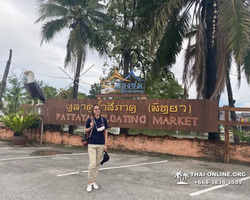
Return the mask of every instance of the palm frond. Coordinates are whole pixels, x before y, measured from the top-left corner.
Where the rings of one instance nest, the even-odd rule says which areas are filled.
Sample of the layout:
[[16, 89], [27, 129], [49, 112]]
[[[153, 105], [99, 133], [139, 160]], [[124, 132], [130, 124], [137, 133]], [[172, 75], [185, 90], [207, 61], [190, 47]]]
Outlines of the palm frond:
[[[164, 32], [166, 25], [171, 22], [171, 17], [176, 15], [176, 13], [180, 13], [185, 6], [187, 6], [187, 10], [191, 9], [190, 8], [190, 4], [191, 5], [196, 1], [184, 0], [170, 0], [166, 2], [161, 4], [154, 14], [154, 27], [151, 34], [151, 51], [152, 53], [155, 47], [155, 46], [161, 37], [161, 36]], [[184, 14], [181, 16], [185, 17], [187, 13], [187, 11], [184, 11]]]
[[195, 53], [195, 61], [193, 71], [194, 75], [193, 79], [194, 77], [196, 84], [197, 98], [203, 97], [205, 96], [204, 92], [205, 88], [206, 76], [206, 69], [207, 49], [207, 42], [205, 30], [205, 27], [201, 19], [201, 16], [199, 16], [199, 23], [197, 26], [196, 42]]
[[[160, 0], [153, 3], [149, 2], [148, 6], [143, 10], [139, 10], [141, 18], [139, 20], [136, 26], [135, 27], [135, 31], [137, 35], [143, 35], [149, 32], [151, 32], [152, 41], [151, 44], [152, 44], [151, 49], [154, 49], [154, 44], [157, 44], [157, 41], [162, 37], [160, 37], [163, 33], [168, 22], [170, 17], [175, 15], [178, 11], [179, 14], [180, 12], [186, 5], [188, 9], [189, 11], [190, 7], [189, 4], [193, 4], [196, 0], [176, 0], [162, 1]], [[187, 14], [187, 11], [183, 13]], [[140, 6], [143, 2], [141, 4], [139, 3]]]
[[[47, 0], [51, 3], [58, 4], [58, 5], [62, 5], [64, 7], [70, 7], [77, 6], [81, 5], [79, 6], [84, 6], [84, 8], [87, 4], [87, 0]], [[41, 1], [45, 1], [43, 0], [38, 0]]]
[[247, 80], [247, 83], [250, 84], [250, 48], [247, 52], [246, 56], [244, 60], [244, 64], [242, 68], [244, 73]]
[[[249, 49], [250, 39], [249, 34], [250, 36], [250, 20], [249, 5], [248, 7], [244, 0], [233, 0], [229, 1], [220, 1], [220, 3], [218, 7], [218, 26], [222, 26], [225, 31], [225, 35], [227, 39], [227, 44], [230, 52], [234, 53], [233, 54], [238, 67], [238, 72], [240, 72], [240, 67], [243, 63], [248, 50]], [[240, 83], [240, 77], [239, 75], [238, 80]]]
[[197, 27], [193, 25], [192, 25], [190, 29], [189, 29], [184, 37], [188, 39], [188, 43], [187, 48], [185, 51], [184, 67], [183, 72], [182, 81], [184, 85], [184, 92], [185, 94], [191, 85], [192, 80], [193, 82], [192, 70], [190, 69], [193, 69], [195, 56], [195, 48], [196, 44], [191, 45], [191, 40], [196, 36], [197, 32]]
[[81, 22], [81, 28], [84, 33], [85, 33], [87, 42], [88, 42], [88, 46], [92, 49], [96, 49], [101, 57], [102, 56], [107, 52], [107, 47], [104, 41], [99, 35], [99, 32], [92, 27], [90, 21], [86, 20], [88, 22]]
[[140, 36], [145, 34], [149, 32], [154, 26], [154, 18], [156, 17], [156, 13], [153, 11], [156, 11], [159, 7], [161, 4], [165, 2], [165, 0], [154, 0], [156, 1], [148, 0], [138, 0], [137, 4], [136, 11], [138, 14], [139, 18], [137, 23], [134, 28], [136, 34]]
[[58, 17], [63, 17], [67, 16], [68, 12], [68, 9], [60, 5], [52, 3], [47, 3], [41, 2], [38, 8], [38, 10], [39, 18], [34, 22], [37, 23], [51, 18]]
[[181, 16], [179, 18], [178, 14], [176, 15], [171, 17], [169, 22], [166, 27], [165, 32], [157, 50], [153, 66], [153, 74], [159, 74], [160, 70], [161, 69], [165, 67], [169, 68], [170, 66], [176, 62], [176, 58], [179, 53], [180, 53], [182, 46], [183, 39], [187, 31], [188, 27], [188, 25], [189, 15]]
[[101, 12], [93, 10], [94, 11], [90, 11], [92, 12], [88, 14], [88, 15], [91, 20], [92, 21], [96, 23], [97, 24], [101, 24], [110, 23], [111, 21], [111, 19], [105, 14]]
[[188, 43], [187, 49], [185, 51], [184, 67], [183, 72], [182, 80], [186, 90], [188, 90], [191, 85], [192, 80], [193, 78], [192, 74], [192, 70], [194, 65], [195, 53], [196, 52], [195, 47], [196, 46], [195, 44], [191, 45], [191, 38]]
[[63, 18], [59, 18], [61, 19], [52, 20], [45, 23], [42, 28], [41, 34], [42, 38], [41, 43], [42, 46], [43, 41], [49, 42], [54, 36], [55, 34], [59, 32], [64, 28], [67, 26], [67, 19]]
[[189, 29], [185, 36], [186, 39], [193, 38], [197, 32], [196, 26], [192, 26], [192, 28], [190, 28], [190, 31]]
[[87, 40], [86, 36], [81, 27], [81, 25], [82, 24], [78, 23], [75, 28], [71, 31], [70, 37], [71, 51], [77, 58], [77, 60], [81, 59], [82, 61], [82, 66], [83, 68], [84, 64], [86, 58], [86, 54]]
[[107, 8], [107, 6], [103, 4], [101, 4], [97, 1], [88, 1], [88, 7], [87, 5], [86, 10], [97, 11], [105, 11]]
[[223, 26], [218, 26], [218, 30], [216, 36], [216, 51], [216, 60], [217, 70], [216, 83], [213, 95], [212, 94], [211, 98], [215, 98], [223, 92], [225, 86], [226, 80], [226, 74], [229, 67], [229, 59], [230, 55], [229, 52], [225, 35], [225, 31], [223, 30]]
[[65, 69], [68, 66], [70, 66], [72, 71], [74, 72], [76, 64], [76, 56], [71, 42], [71, 38], [72, 30], [71, 31], [67, 42], [66, 49], [66, 55], [64, 63], [65, 63]]

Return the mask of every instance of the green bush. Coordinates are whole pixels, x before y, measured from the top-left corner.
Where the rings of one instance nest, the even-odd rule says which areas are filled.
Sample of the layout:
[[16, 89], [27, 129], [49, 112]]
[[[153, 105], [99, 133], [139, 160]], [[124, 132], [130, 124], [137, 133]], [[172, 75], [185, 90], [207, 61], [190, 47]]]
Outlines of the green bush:
[[240, 139], [240, 141], [249, 142], [250, 142], [250, 135], [249, 134], [242, 131], [238, 131], [240, 130], [233, 132], [238, 135]]
[[21, 116], [18, 114], [15, 115], [11, 114], [9, 115], [3, 116], [1, 119], [1, 121], [5, 123], [5, 125], [9, 127], [13, 130], [15, 131], [15, 136], [20, 135], [22, 135], [23, 130], [30, 127], [31, 126], [39, 119], [39, 116], [37, 115], [33, 115]]

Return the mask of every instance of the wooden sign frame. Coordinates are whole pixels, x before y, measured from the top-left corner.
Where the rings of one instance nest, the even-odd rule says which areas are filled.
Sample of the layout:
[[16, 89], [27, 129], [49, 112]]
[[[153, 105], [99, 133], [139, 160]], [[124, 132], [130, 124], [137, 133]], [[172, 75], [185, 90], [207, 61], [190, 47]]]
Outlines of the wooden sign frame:
[[176, 100], [168, 99], [170, 100], [134, 99], [106, 100], [78, 99], [49, 99], [45, 101], [44, 109], [44, 124], [73, 125], [80, 125], [85, 126], [87, 120], [91, 115], [91, 111], [94, 104], [98, 104], [102, 110], [102, 114], [108, 121], [110, 127], [114, 127], [138, 129], [172, 130], [203, 132], [218, 132], [218, 105], [217, 100], [190, 100], [184, 99]]

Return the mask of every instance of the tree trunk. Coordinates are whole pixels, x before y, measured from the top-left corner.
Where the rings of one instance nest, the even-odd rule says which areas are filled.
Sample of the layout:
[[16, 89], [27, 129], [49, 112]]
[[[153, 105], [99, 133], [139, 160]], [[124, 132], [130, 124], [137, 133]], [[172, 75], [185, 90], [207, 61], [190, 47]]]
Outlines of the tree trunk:
[[[74, 79], [73, 92], [73, 99], [77, 99], [79, 86], [79, 82], [81, 69], [82, 60], [80, 59], [78, 59], [77, 64], [75, 75]], [[69, 126], [69, 133], [72, 134], [73, 134], [74, 130], [74, 126]]]
[[[123, 75], [125, 79], [127, 77], [129, 73], [130, 59], [130, 51], [131, 50], [127, 49], [127, 45], [128, 44], [124, 43], [124, 50], [123, 54], [124, 58], [124, 71]], [[127, 12], [127, 0], [123, 0], [124, 14], [124, 27], [125, 31], [128, 25]], [[129, 128], [120, 128], [120, 134], [129, 134]]]
[[10, 49], [9, 56], [9, 58], [7, 62], [3, 77], [1, 84], [0, 93], [0, 109], [2, 106], [2, 98], [5, 91], [7, 79], [10, 67], [12, 56], [12, 49]]
[[[230, 107], [234, 107], [235, 100], [234, 102], [233, 97], [233, 96], [231, 84], [230, 79], [229, 70], [228, 68], [226, 75], [226, 84], [228, 96], [228, 100], [229, 104]], [[239, 143], [240, 141], [239, 136], [236, 134], [235, 133], [237, 129], [237, 127], [236, 126], [232, 126], [233, 130], [234, 140], [235, 143]], [[234, 111], [230, 111], [230, 115], [231, 121], [236, 121], [236, 112]]]
[[[129, 50], [125, 50], [124, 53], [124, 75], [123, 75], [125, 79], [127, 76], [128, 76], [130, 67], [130, 62], [131, 58], [129, 57], [131, 57], [130, 52]], [[120, 134], [129, 134], [129, 128], [120, 128]]]
[[[206, 21], [206, 27], [207, 47], [207, 52], [206, 71], [206, 76], [207, 74], [206, 81], [206, 99], [210, 99], [213, 94], [214, 93], [217, 80], [217, 76], [216, 57], [216, 40], [213, 46], [212, 39], [213, 33], [213, 22], [214, 12], [214, 8], [213, 4], [217, 1], [209, 1], [207, 6]], [[218, 125], [218, 132], [210, 132], [208, 138], [210, 140], [220, 140], [219, 127]]]
[[79, 81], [80, 77], [78, 76], [80, 76], [81, 68], [82, 60], [79, 59], [77, 63], [77, 66], [74, 79], [73, 94], [73, 99], [77, 99], [79, 86]]
[[128, 50], [124, 50], [124, 78], [126, 78], [128, 76], [130, 67], [130, 58], [131, 60], [130, 56], [131, 58], [130, 51]]

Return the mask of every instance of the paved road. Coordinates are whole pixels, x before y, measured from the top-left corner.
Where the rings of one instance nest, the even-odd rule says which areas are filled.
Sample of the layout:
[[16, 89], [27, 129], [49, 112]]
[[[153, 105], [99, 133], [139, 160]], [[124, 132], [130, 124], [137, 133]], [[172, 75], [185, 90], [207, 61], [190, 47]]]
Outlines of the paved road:
[[[31, 147], [15, 148], [4, 142], [0, 142], [0, 186], [1, 190], [0, 197], [1, 200], [70, 200], [94, 199], [103, 200], [131, 200], [135, 199], [150, 200], [154, 199], [161, 200], [171, 199], [182, 200], [208, 200], [213, 199], [220, 200], [250, 199], [250, 170], [249, 166], [219, 163], [205, 162], [194, 160], [183, 160], [175, 158], [164, 159], [157, 157], [117, 153], [110, 153], [110, 161], [104, 164], [101, 168], [97, 182], [99, 183], [100, 189], [91, 193], [86, 193], [86, 186], [88, 162], [88, 157], [86, 150], [45, 147]], [[247, 174], [243, 177], [195, 177], [191, 176], [191, 172], [211, 174], [211, 172], [243, 172]], [[219, 180], [237, 180], [245, 178], [242, 185], [230, 185], [221, 187], [217, 185], [200, 185], [194, 181], [202, 180], [206, 181]], [[179, 169], [190, 176], [186, 179], [187, 185], [177, 185], [178, 180], [173, 178]], [[48, 155], [56, 153], [55, 151], [60, 151], [65, 154], [53, 155]], [[41, 151], [47, 151], [47, 155], [41, 156]]]

